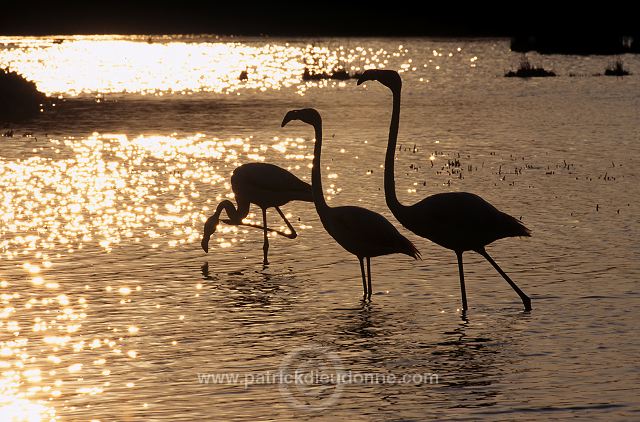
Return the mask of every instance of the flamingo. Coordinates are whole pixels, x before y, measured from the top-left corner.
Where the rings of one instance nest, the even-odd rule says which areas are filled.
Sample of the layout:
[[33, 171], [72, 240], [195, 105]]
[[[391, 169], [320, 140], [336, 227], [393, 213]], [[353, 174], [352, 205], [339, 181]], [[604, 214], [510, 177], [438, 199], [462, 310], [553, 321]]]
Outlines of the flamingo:
[[410, 206], [402, 205], [396, 196], [394, 174], [394, 158], [398, 134], [400, 112], [402, 80], [396, 70], [366, 70], [358, 80], [357, 85], [370, 80], [378, 81], [391, 90], [393, 98], [393, 108], [385, 160], [384, 186], [386, 203], [393, 214], [403, 226], [419, 236], [426, 238], [443, 247], [454, 251], [457, 257], [463, 307], [464, 312], [468, 310], [465, 287], [462, 254], [466, 251], [475, 251], [486, 259], [508, 283], [520, 297], [526, 310], [531, 310], [531, 300], [508, 276], [485, 250], [485, 246], [499, 239], [518, 236], [530, 236], [530, 230], [515, 218], [497, 209], [478, 195], [472, 193], [460, 192], [441, 193], [430, 196]]
[[[213, 215], [206, 220], [201, 244], [203, 251], [208, 252], [208, 243], [211, 236], [215, 231], [220, 219], [220, 215], [224, 209], [229, 219], [221, 220], [227, 224], [247, 226], [262, 229], [264, 234], [263, 251], [263, 265], [268, 265], [268, 251], [269, 247], [268, 232], [273, 232], [294, 240], [298, 235], [279, 207], [295, 200], [309, 202], [313, 201], [311, 186], [283, 168], [267, 163], [247, 163], [236, 168], [231, 177], [231, 185], [238, 205], [237, 209], [231, 201], [225, 200], [219, 203]], [[286, 224], [291, 233], [287, 233], [268, 228], [266, 215], [267, 209], [271, 207], [275, 208]], [[248, 214], [251, 202], [262, 209], [263, 226], [241, 222]]]
[[[299, 120], [313, 126], [315, 130], [315, 139], [312, 178], [313, 199], [318, 214], [324, 228], [343, 248], [357, 257], [360, 264], [364, 294], [362, 299], [370, 299], [372, 292], [370, 258], [395, 253], [407, 254], [415, 259], [421, 258], [419, 252], [412, 243], [405, 237], [383, 216], [377, 213], [361, 207], [352, 206], [330, 207], [325, 200], [322, 188], [320, 164], [322, 144], [322, 123], [320, 114], [314, 109], [289, 110], [282, 123], [282, 127], [292, 120]], [[364, 259], [366, 258], [367, 276], [365, 281]]]

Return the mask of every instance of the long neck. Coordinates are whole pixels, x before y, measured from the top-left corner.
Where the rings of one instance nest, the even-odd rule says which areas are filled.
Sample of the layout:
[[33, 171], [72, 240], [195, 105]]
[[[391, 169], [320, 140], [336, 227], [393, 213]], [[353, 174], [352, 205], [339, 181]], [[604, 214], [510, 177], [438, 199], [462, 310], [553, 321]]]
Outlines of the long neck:
[[241, 199], [236, 197], [238, 205], [237, 210], [234, 204], [229, 200], [223, 200], [218, 206], [215, 212], [215, 215], [219, 216], [223, 210], [225, 211], [230, 220], [236, 221], [240, 221], [245, 218], [248, 214], [249, 207], [244, 204], [247, 201], [242, 201]]
[[322, 139], [322, 129], [321, 122], [316, 122], [314, 125], [316, 142], [315, 140], [312, 173], [312, 188], [315, 207], [321, 217], [323, 213], [323, 211], [330, 209], [324, 197], [321, 176], [321, 161]]
[[235, 222], [239, 223], [248, 215], [249, 205], [246, 201], [243, 201], [238, 198], [236, 198], [238, 202], [238, 208], [236, 209], [235, 205], [229, 200], [224, 200], [219, 203], [213, 215], [209, 218], [205, 224], [205, 231], [213, 232], [219, 221], [220, 216], [223, 211], [225, 211], [229, 219]]
[[400, 110], [401, 94], [400, 87], [395, 87], [392, 89], [393, 97], [393, 107], [391, 121], [389, 131], [388, 145], [386, 151], [385, 164], [384, 181], [385, 197], [387, 205], [397, 219], [397, 214], [403, 207], [398, 200], [396, 193], [395, 184], [394, 169], [395, 153], [399, 128]]

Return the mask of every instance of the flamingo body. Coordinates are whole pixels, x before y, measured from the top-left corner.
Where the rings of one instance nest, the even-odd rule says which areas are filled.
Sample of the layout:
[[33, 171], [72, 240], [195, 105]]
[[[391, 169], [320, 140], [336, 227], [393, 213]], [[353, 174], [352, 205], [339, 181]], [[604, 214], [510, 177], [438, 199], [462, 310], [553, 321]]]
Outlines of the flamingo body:
[[278, 166], [267, 163], [247, 163], [236, 168], [231, 177], [231, 187], [238, 201], [247, 201], [256, 205], [261, 208], [267, 208], [283, 206], [289, 202], [296, 200], [309, 202], [313, 201], [311, 185], [303, 181], [288, 171]]
[[476, 251], [497, 240], [508, 237], [523, 236], [530, 236], [530, 231], [517, 219], [499, 210], [476, 194], [464, 192], [446, 192], [432, 195], [413, 205], [407, 207], [401, 213], [401, 222], [410, 230], [420, 236], [428, 239], [441, 246], [454, 251]]
[[371, 258], [396, 253], [401, 253], [417, 259], [418, 251], [412, 243], [405, 237], [383, 216], [365, 208], [353, 206], [342, 206], [340, 207], [332, 207], [321, 217], [321, 221], [326, 231], [347, 251], [358, 257]]

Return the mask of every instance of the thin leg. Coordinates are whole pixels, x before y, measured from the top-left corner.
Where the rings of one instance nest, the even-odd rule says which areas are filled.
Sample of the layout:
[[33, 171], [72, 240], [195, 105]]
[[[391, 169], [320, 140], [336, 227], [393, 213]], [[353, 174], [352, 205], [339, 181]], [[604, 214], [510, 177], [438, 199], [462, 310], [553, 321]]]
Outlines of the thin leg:
[[460, 281], [461, 292], [463, 307], [463, 312], [466, 312], [468, 309], [465, 284], [464, 279], [463, 261], [462, 256], [463, 252], [459, 251], [456, 251], [457, 258], [459, 271]]
[[[266, 229], [265, 228], [264, 226], [258, 224], [250, 223], [239, 222], [239, 223], [233, 221], [229, 219], [221, 219], [220, 221], [224, 223], [229, 225], [242, 226], [254, 228], [262, 230]], [[271, 228], [266, 227], [267, 231], [279, 234], [280, 235], [288, 238], [292, 238], [291, 235]]]
[[227, 224], [232, 225], [249, 227], [256, 228], [262, 230], [266, 228], [269, 232], [273, 232], [290, 239], [294, 239], [297, 237], [297, 233], [294, 228], [285, 216], [279, 207], [275, 207], [275, 208], [282, 218], [289, 229], [291, 233], [286, 233], [281, 231], [266, 227], [266, 223], [263, 227], [262, 225], [251, 223], [245, 223], [241, 221], [230, 219], [225, 219], [219, 220]]
[[358, 257], [358, 258], [360, 265], [363, 287], [363, 300], [366, 299], [367, 295], [367, 285], [365, 276], [365, 272], [363, 259], [362, 257]]
[[264, 233], [263, 255], [264, 256], [263, 263], [265, 266], [269, 264], [267, 256], [268, 256], [269, 243], [268, 239], [267, 218], [266, 212], [266, 208], [262, 208], [263, 223], [264, 227], [263, 233]]
[[366, 260], [367, 264], [367, 268], [368, 288], [368, 293], [367, 297], [370, 301], [371, 298], [372, 292], [371, 271], [370, 264], [370, 257], [367, 257]]
[[488, 260], [492, 265], [509, 284], [513, 289], [520, 297], [522, 301], [526, 311], [530, 311], [532, 309], [531, 304], [531, 300], [508, 276], [489, 255], [485, 249], [476, 251]]
[[280, 209], [280, 208], [276, 206], [275, 208], [276, 210], [284, 221], [291, 233], [287, 235], [288, 234], [284, 234], [282, 235], [291, 239], [295, 239], [297, 236], [297, 234], [294, 228], [290, 223], [283, 213]]

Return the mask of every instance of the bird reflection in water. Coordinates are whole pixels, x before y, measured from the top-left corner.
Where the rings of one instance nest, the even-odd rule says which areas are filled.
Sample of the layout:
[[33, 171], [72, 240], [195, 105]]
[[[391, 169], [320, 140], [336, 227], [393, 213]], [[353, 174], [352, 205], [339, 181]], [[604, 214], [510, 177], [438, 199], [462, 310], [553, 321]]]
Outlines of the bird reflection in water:
[[205, 262], [201, 267], [201, 272], [204, 280], [211, 281], [217, 280], [217, 278], [212, 277], [209, 269], [209, 265], [208, 262]]
[[283, 290], [282, 285], [287, 284], [286, 278], [286, 274], [280, 274], [276, 275], [258, 271], [252, 272], [234, 271], [221, 274], [211, 272], [208, 261], [201, 266], [202, 279], [211, 282], [217, 282], [212, 286], [225, 294], [220, 299], [226, 303], [225, 308], [232, 313], [240, 312], [247, 307], [251, 308], [257, 305], [260, 308], [269, 309], [273, 303], [276, 296], [277, 300], [274, 302], [289, 301], [288, 296], [280, 294]]
[[373, 304], [369, 301], [362, 300], [359, 308], [355, 308], [353, 313], [349, 313], [346, 317], [349, 323], [349, 324], [342, 332], [351, 336], [356, 336], [362, 339], [370, 339], [377, 336], [375, 327], [372, 321], [372, 313], [375, 312], [372, 308]]
[[[440, 383], [445, 386], [453, 389], [444, 390], [457, 395], [458, 407], [467, 407], [464, 403], [468, 401], [468, 407], [493, 406], [499, 404], [497, 399], [502, 393], [501, 388], [502, 368], [507, 362], [513, 366], [514, 356], [521, 356], [520, 352], [511, 350], [518, 345], [520, 336], [525, 329], [518, 324], [529, 319], [530, 314], [526, 311], [507, 319], [493, 321], [493, 325], [503, 326], [491, 332], [506, 333], [509, 338], [496, 338], [487, 334], [484, 324], [473, 323], [463, 314], [457, 327], [452, 330], [442, 333], [447, 339], [433, 345], [426, 346], [431, 350], [431, 362], [434, 372], [441, 374]], [[458, 395], [462, 392], [468, 396], [468, 400], [461, 399]]]

